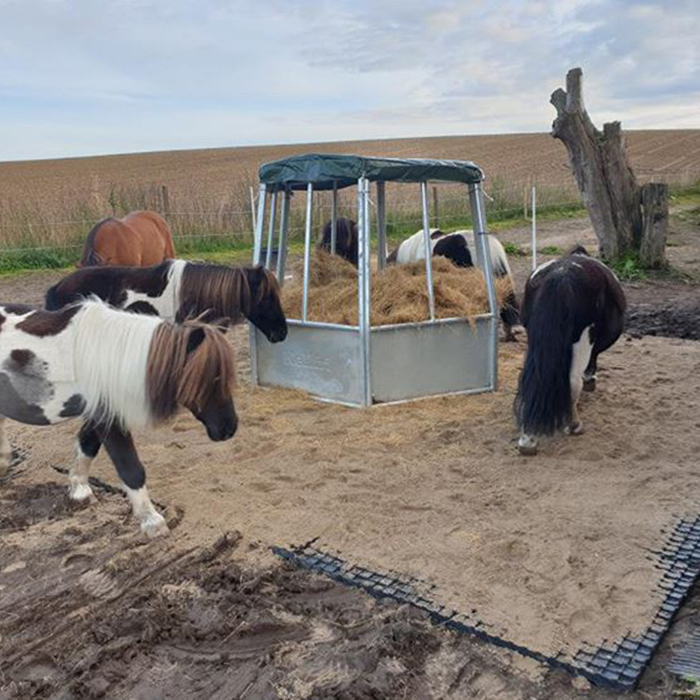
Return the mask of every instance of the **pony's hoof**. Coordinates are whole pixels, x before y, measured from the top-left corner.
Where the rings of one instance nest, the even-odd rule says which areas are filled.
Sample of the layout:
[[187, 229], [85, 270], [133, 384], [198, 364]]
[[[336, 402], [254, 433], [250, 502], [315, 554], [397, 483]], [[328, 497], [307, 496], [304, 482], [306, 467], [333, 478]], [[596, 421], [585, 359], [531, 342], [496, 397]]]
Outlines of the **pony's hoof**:
[[578, 422], [573, 423], [564, 430], [567, 435], [580, 435], [584, 432], [582, 424], [579, 420]]
[[583, 382], [583, 390], [589, 392], [595, 391], [596, 387], [596, 377], [595, 376], [591, 377], [584, 377]]
[[69, 494], [70, 499], [76, 501], [85, 501], [94, 495], [91, 487], [85, 483], [79, 483], [70, 485]]
[[159, 513], [154, 513], [141, 522], [141, 531], [150, 538], [154, 538], [162, 536], [168, 535], [170, 531], [166, 521]]
[[524, 434], [520, 436], [518, 443], [518, 449], [521, 455], [528, 456], [532, 456], [537, 454], [538, 442], [534, 437]]

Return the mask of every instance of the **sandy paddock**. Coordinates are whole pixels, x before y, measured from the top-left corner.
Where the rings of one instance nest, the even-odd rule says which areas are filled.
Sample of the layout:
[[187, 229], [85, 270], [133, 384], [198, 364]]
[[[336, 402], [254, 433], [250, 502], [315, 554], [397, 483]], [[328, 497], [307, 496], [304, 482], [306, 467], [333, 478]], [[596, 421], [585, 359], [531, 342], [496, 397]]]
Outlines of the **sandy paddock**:
[[[494, 633], [543, 653], [575, 652], [581, 645], [641, 632], [648, 624], [659, 599], [654, 590], [660, 579], [649, 553], [663, 545], [664, 533], [682, 515], [698, 515], [697, 492], [700, 480], [700, 346], [696, 342], [657, 338], [625, 339], [602, 357], [598, 392], [583, 397], [584, 435], [545, 442], [538, 457], [526, 459], [516, 453], [511, 407], [524, 344], [501, 347], [501, 392], [491, 395], [446, 398], [361, 410], [321, 404], [295, 391], [251, 388], [247, 381], [246, 330], [234, 332], [241, 374], [235, 401], [242, 421], [237, 437], [223, 445], [209, 442], [201, 426], [190, 416], [181, 415], [172, 426], [136, 438], [155, 500], [184, 509], [184, 518], [173, 535], [184, 542], [205, 542], [223, 530], [237, 528], [247, 537], [272, 545], [298, 545], [317, 537], [316, 547], [338, 553], [353, 563], [414, 576], [434, 587], [430, 597], [489, 626]], [[12, 424], [11, 435], [17, 445], [28, 450], [37, 480], [44, 479], [49, 466], [69, 463], [76, 424], [48, 431]], [[114, 483], [111, 464], [101, 455], [95, 474]]]
[[[598, 390], [581, 399], [585, 435], [544, 442], [537, 458], [518, 456], [511, 406], [525, 348], [524, 342], [500, 346], [501, 390], [495, 394], [444, 398], [362, 410], [322, 404], [294, 391], [250, 388], [246, 328], [233, 331], [240, 375], [235, 401], [241, 420], [239, 432], [230, 443], [212, 444], [196, 420], [183, 414], [172, 425], [136, 438], [154, 499], [182, 515], [167, 548], [183, 549], [210, 543], [225, 530], [239, 529], [247, 540], [267, 545], [297, 545], [315, 539], [315, 546], [366, 567], [421, 578], [432, 599], [485, 624], [492, 633], [545, 654], [574, 654], [585, 641], [595, 644], [640, 633], [648, 624], [660, 600], [655, 555], [678, 518], [700, 514], [700, 343], [686, 339], [625, 336], [600, 359]], [[22, 480], [41, 484], [56, 477], [50, 466], [70, 463], [77, 423], [47, 429], [10, 424], [11, 440], [30, 455], [20, 469]], [[113, 468], [103, 454], [96, 462], [95, 475], [114, 484]], [[687, 302], [697, 304], [697, 288], [687, 288]], [[109, 506], [128, 517], [126, 503]], [[17, 294], [14, 301], [32, 300]]]

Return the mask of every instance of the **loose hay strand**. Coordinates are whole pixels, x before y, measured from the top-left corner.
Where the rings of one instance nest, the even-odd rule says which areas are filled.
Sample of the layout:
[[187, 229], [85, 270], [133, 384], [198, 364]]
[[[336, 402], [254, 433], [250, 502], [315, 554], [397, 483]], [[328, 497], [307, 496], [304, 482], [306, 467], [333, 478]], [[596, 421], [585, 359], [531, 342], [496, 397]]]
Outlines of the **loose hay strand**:
[[[389, 266], [382, 271], [371, 271], [371, 324], [377, 326], [424, 321], [430, 319], [424, 260], [409, 264]], [[350, 263], [338, 256], [319, 250], [311, 262], [309, 273], [309, 319], [314, 321], [352, 325], [358, 325], [358, 295], [357, 270]], [[436, 318], [462, 317], [473, 323], [476, 316], [489, 312], [488, 297], [484, 276], [479, 269], [457, 267], [443, 257], [432, 258]], [[293, 267], [294, 278], [284, 289], [282, 301], [285, 314], [290, 318], [301, 318], [303, 291], [301, 263]], [[502, 306], [512, 287], [508, 278], [494, 279], [498, 307]]]

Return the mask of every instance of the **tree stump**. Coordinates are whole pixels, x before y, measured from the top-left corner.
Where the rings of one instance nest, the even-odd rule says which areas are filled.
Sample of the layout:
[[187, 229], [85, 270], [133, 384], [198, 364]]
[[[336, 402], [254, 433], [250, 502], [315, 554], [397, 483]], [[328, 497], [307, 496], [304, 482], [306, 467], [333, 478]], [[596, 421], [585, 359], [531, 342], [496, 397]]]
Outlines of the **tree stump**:
[[[640, 248], [646, 224], [644, 217], [646, 211], [642, 206], [642, 191], [630, 166], [620, 122], [605, 123], [602, 132], [594, 126], [584, 106], [582, 90], [582, 72], [579, 67], [568, 71], [565, 91], [561, 88], [552, 93], [550, 101], [558, 112], [552, 126], [552, 136], [562, 141], [567, 149], [570, 163], [599, 243], [601, 256], [606, 261], [614, 262], [630, 255], [640, 256]], [[649, 261], [659, 267], [658, 243], [662, 238], [658, 231], [654, 236], [655, 244], [649, 248]], [[653, 211], [662, 209], [660, 201]]]
[[665, 251], [668, 227], [668, 185], [660, 183], [649, 183], [642, 186], [641, 191], [641, 202], [644, 223], [640, 242], [639, 257], [641, 265], [646, 268], [661, 268], [666, 266], [666, 260]]

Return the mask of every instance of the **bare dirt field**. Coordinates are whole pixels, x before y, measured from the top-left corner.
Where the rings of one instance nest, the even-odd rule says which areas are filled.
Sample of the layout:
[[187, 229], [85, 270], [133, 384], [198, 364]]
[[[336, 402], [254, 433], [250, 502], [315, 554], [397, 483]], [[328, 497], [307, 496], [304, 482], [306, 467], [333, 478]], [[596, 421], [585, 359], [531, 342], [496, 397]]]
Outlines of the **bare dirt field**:
[[[211, 444], [197, 422], [183, 414], [170, 427], [136, 437], [154, 498], [163, 505], [174, 531], [168, 541], [145, 543], [137, 536], [123, 499], [101, 491], [97, 502], [79, 510], [67, 504], [62, 477], [51, 468], [69, 464], [76, 424], [50, 429], [11, 425], [11, 440], [25, 456], [0, 487], [0, 697], [264, 697], [551, 698], [611, 696], [519, 656], [430, 625], [421, 614], [393, 604], [384, 604], [309, 574], [292, 570], [268, 552], [271, 545], [289, 547], [313, 540], [316, 547], [373, 569], [415, 577], [425, 593], [497, 635], [550, 655], [570, 656], [586, 641], [594, 644], [643, 631], [659, 602], [659, 574], [649, 553], [659, 549], [679, 516], [696, 515], [700, 481], [700, 344], [692, 339], [700, 330], [700, 288], [680, 279], [628, 283], [633, 331], [602, 357], [598, 392], [583, 397], [584, 436], [547, 441], [537, 458], [527, 460], [515, 454], [511, 407], [525, 342], [501, 346], [501, 390], [495, 395], [436, 399], [363, 411], [318, 403], [297, 392], [250, 388], [245, 327], [232, 333], [240, 367], [236, 403], [242, 422], [232, 442]], [[668, 698], [674, 685], [662, 667], [687, 625], [700, 622], [695, 597], [641, 684], [637, 697]], [[695, 224], [675, 222], [669, 254], [675, 267], [690, 275], [700, 272], [700, 234]], [[57, 274], [40, 273], [0, 280], [0, 299], [36, 303]], [[586, 219], [542, 224], [541, 246], [594, 242]], [[105, 483], [115, 483], [112, 467], [102, 455], [94, 471]], [[523, 257], [513, 261], [519, 290], [530, 263]], [[524, 246], [529, 231], [515, 229], [502, 236]], [[668, 323], [668, 315], [683, 306], [683, 323]]]
[[[362, 155], [396, 157], [428, 157], [472, 160], [480, 165], [491, 179], [501, 178], [510, 182], [529, 182], [534, 176], [542, 185], [561, 185], [563, 180], [571, 181], [565, 148], [547, 133], [482, 136], [455, 136], [407, 139], [395, 139], [174, 151], [49, 160], [0, 163], [0, 199], [25, 199], [28, 191], [61, 192], [77, 192], [83, 194], [115, 183], [138, 184], [152, 181], [168, 185], [175, 194], [198, 185], [220, 196], [235, 188], [236, 181], [253, 182], [262, 163], [305, 152], [338, 153], [356, 153]], [[700, 175], [700, 130], [657, 130], [653, 131], [627, 131], [626, 135], [632, 166], [642, 175], [648, 172], [695, 175]]]

